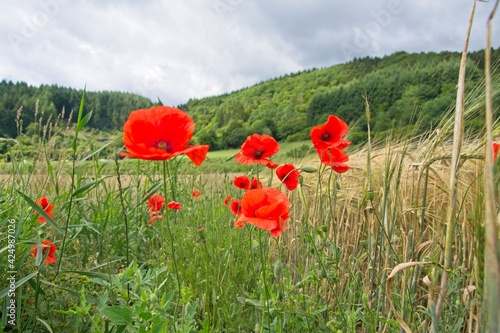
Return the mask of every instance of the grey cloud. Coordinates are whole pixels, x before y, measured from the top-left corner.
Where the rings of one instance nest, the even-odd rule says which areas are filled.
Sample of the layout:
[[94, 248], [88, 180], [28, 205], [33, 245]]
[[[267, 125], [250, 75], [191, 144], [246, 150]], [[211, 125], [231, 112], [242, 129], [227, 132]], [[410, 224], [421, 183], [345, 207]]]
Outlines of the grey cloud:
[[[176, 105], [189, 99], [218, 94], [242, 88], [282, 74], [314, 67], [326, 67], [351, 60], [355, 56], [381, 56], [401, 50], [411, 52], [451, 50], [461, 51], [471, 2], [464, 0], [421, 1], [397, 0], [374, 1], [360, 0], [354, 2], [321, 0], [300, 1], [296, 0], [196, 0], [188, 2], [179, 0], [141, 1], [54, 0], [13, 2], [1, 0], [3, 9], [0, 15], [0, 47], [3, 51], [0, 55], [0, 77], [26, 81], [31, 84], [52, 83], [79, 88], [86, 84], [89, 90], [114, 90], [137, 92], [154, 100], [158, 97], [165, 103]], [[494, 3], [478, 3], [470, 50], [484, 48], [485, 20]], [[498, 19], [494, 23], [495, 32], [493, 44], [496, 48], [500, 45]]]

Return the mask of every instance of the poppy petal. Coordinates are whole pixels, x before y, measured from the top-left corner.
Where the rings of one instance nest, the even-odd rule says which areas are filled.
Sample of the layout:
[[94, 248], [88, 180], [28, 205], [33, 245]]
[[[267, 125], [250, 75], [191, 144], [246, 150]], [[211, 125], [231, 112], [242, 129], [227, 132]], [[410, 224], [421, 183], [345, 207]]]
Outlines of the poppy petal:
[[277, 177], [281, 180], [288, 190], [295, 190], [299, 184], [299, 180], [300, 174], [293, 164], [284, 164], [276, 169], [276, 173]]
[[268, 158], [275, 154], [279, 151], [279, 145], [274, 138], [268, 135], [253, 134], [253, 135], [247, 137], [246, 141], [242, 145], [239, 153], [235, 154], [235, 160], [239, 163], [248, 165], [256, 163], [262, 164], [271, 167], [275, 165]]
[[341, 149], [345, 148], [351, 144], [351, 142], [343, 139], [343, 137], [347, 134], [348, 130], [348, 125], [338, 117], [330, 115], [327, 120], [323, 125], [316, 126], [312, 128], [310, 132], [310, 136], [314, 146], [318, 150], [324, 150], [335, 147]]
[[186, 154], [196, 166], [200, 166], [205, 159], [209, 148], [209, 145], [193, 146], [187, 146], [193, 135], [195, 123], [185, 112], [175, 108], [166, 106], [157, 106], [149, 109], [141, 109], [131, 112], [128, 119], [124, 125], [124, 135], [123, 142], [128, 152], [121, 153], [121, 156], [137, 158], [145, 160], [167, 160], [182, 154]]
[[183, 153], [197, 166], [200, 166], [206, 158], [208, 150], [209, 150], [209, 145], [202, 145], [198, 146], [192, 146], [182, 152]]
[[252, 217], [248, 217], [244, 215], [243, 215], [239, 217], [238, 222], [243, 222], [251, 224], [261, 229], [269, 231], [275, 229], [277, 225], [277, 224], [276, 220], [259, 218]]
[[285, 229], [284, 224], [289, 217], [288, 212], [290, 205], [288, 198], [284, 193], [274, 188], [264, 188], [262, 189], [253, 189], [246, 192], [241, 201], [241, 215], [237, 221], [239, 223], [244, 222], [255, 225], [257, 227], [271, 232], [271, 236], [276, 237]]
[[271, 219], [278, 220], [283, 214], [287, 213], [288, 209], [285, 203], [280, 201], [272, 203], [272, 204], [267, 206], [263, 206], [259, 208], [255, 211], [255, 216], [258, 217], [265, 219], [269, 218]]
[[348, 155], [341, 150], [336, 148], [331, 148], [327, 150], [318, 150], [318, 154], [320, 158], [322, 163], [333, 168], [337, 173], [343, 173], [349, 170], [351, 168], [345, 164], [349, 159]]

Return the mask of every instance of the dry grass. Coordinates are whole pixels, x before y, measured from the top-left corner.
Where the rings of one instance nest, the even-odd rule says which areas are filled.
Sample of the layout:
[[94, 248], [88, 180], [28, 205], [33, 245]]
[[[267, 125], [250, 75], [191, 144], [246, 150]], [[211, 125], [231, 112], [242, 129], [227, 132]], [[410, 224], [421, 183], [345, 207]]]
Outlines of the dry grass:
[[[352, 297], [362, 311], [374, 311], [377, 316], [391, 314], [390, 300], [394, 302], [400, 316], [420, 325], [413, 328], [418, 331], [430, 324], [419, 311], [428, 311], [431, 303], [436, 302], [439, 291], [439, 279], [442, 273], [443, 255], [449, 199], [448, 192], [448, 181], [450, 176], [451, 142], [446, 142], [438, 133], [417, 141], [386, 145], [371, 151], [371, 166], [374, 197], [371, 201], [367, 195], [367, 149], [350, 154], [350, 171], [339, 176], [324, 170], [323, 175], [304, 175], [304, 203], [297, 194], [292, 193], [294, 225], [283, 237], [281, 246], [288, 252], [287, 261], [299, 271], [320, 271], [322, 283], [318, 284], [316, 291], [330, 301], [332, 311], [340, 309], [346, 297]], [[449, 293], [445, 307], [454, 307], [458, 304], [469, 311], [467, 327], [476, 328], [479, 313], [482, 287], [482, 252], [483, 227], [482, 223], [483, 191], [483, 157], [476, 140], [464, 144], [462, 156], [463, 162], [458, 178], [457, 194], [459, 210], [455, 235], [453, 241], [452, 289]], [[397, 264], [421, 261], [429, 262], [429, 264], [405, 270], [395, 277], [391, 287], [391, 300], [385, 290], [388, 274]], [[298, 240], [306, 237], [313, 237], [316, 249], [308, 248], [307, 243], [301, 242], [302, 246], [298, 247]], [[304, 160], [300, 165], [315, 164], [314, 160]], [[308, 252], [318, 251], [312, 258]], [[384, 325], [381, 321], [376, 323], [379, 327]], [[352, 290], [358, 291], [350, 296]]]

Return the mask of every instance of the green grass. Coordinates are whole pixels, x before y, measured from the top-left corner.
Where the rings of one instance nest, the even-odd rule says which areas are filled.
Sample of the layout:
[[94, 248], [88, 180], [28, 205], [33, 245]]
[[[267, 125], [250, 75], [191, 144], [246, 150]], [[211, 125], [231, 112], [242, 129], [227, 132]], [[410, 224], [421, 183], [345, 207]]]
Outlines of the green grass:
[[[273, 161], [318, 167], [316, 172], [302, 175], [302, 185], [295, 191], [286, 191], [267, 168], [239, 165], [232, 158], [237, 150], [210, 152], [202, 167], [195, 167], [184, 157], [168, 161], [165, 179], [162, 162], [125, 159], [100, 159], [99, 147], [80, 151], [80, 143], [68, 151], [66, 144], [54, 149], [49, 138], [38, 143], [37, 154], [25, 161], [22, 141], [8, 150], [10, 162], [0, 164], [0, 278], [4, 282], [13, 270], [17, 284], [12, 298], [7, 282], [0, 292], [3, 314], [8, 314], [11, 299], [15, 299], [15, 321], [20, 332], [293, 332], [400, 332], [402, 321], [414, 332], [426, 332], [435, 324], [439, 332], [474, 332], [480, 327], [483, 295], [483, 209], [484, 203], [482, 151], [484, 144], [473, 132], [467, 137], [462, 152], [465, 161], [460, 170], [457, 191], [459, 209], [452, 250], [455, 260], [449, 273], [449, 284], [441, 320], [433, 322], [439, 280], [442, 274], [442, 257], [445, 229], [452, 124], [448, 115], [440, 125], [441, 131], [418, 137], [395, 131], [384, 143], [376, 142], [373, 147], [359, 146], [348, 150], [351, 170], [340, 175], [321, 165], [310, 142], [284, 143]], [[234, 177], [241, 174], [253, 176], [257, 173], [266, 186], [276, 186], [286, 193], [291, 202], [289, 226], [278, 239], [248, 224], [242, 229], [234, 228], [235, 218], [223, 203], [225, 197], [241, 198], [244, 192], [232, 185]], [[147, 196], [157, 192], [184, 205], [180, 211], [163, 211], [164, 218], [149, 226]], [[47, 238], [58, 246], [56, 264], [44, 265], [30, 254], [31, 247]], [[55, 205], [53, 222], [38, 225], [33, 201], [45, 195]], [[480, 112], [479, 99], [471, 98], [466, 116], [472, 119]], [[0, 327], [5, 331], [12, 329], [8, 316], [2, 315]], [[9, 267], [9, 238], [15, 249], [15, 259]], [[196, 200], [191, 195], [195, 189], [203, 195]], [[69, 131], [65, 139], [81, 139]], [[500, 135], [500, 125], [495, 123], [494, 134]], [[111, 151], [116, 157], [120, 146]], [[57, 160], [47, 156], [61, 156]]]
[[[279, 159], [285, 159], [298, 150], [300, 150], [304, 146], [312, 150], [312, 145], [310, 141], [298, 141], [296, 142], [285, 142], [280, 144], [280, 151], [273, 157]], [[230, 149], [228, 150], [210, 151], [207, 156], [208, 160], [214, 159], [227, 160], [233, 157], [237, 153], [239, 152], [239, 149]]]

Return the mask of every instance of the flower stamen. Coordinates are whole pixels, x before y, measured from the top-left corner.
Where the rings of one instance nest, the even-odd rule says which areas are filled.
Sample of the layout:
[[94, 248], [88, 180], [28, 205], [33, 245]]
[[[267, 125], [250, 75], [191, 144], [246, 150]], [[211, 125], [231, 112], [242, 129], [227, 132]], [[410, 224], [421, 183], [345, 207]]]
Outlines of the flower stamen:
[[173, 146], [171, 142], [170, 141], [164, 142], [166, 141], [160, 141], [159, 143], [158, 141], [157, 148], [163, 150], [164, 150], [169, 153], [172, 153], [173, 151]]

